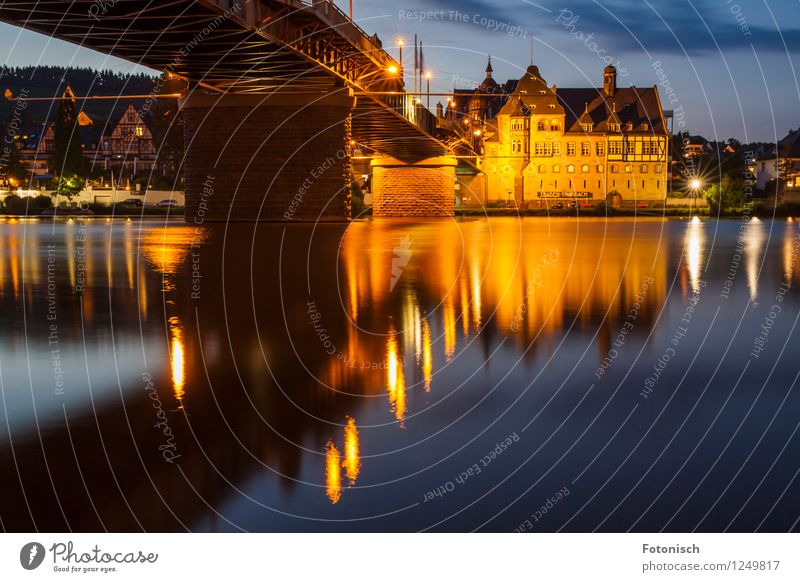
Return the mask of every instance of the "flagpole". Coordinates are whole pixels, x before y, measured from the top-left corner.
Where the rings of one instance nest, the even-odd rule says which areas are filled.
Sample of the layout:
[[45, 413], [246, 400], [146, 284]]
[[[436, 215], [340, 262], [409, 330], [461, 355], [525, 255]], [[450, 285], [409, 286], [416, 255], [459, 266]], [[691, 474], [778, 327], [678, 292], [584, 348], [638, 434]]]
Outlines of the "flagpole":
[[414, 41], [415, 45], [414, 68], [414, 93], [417, 94], [417, 73], [419, 62], [418, 38], [415, 33], [415, 39]]

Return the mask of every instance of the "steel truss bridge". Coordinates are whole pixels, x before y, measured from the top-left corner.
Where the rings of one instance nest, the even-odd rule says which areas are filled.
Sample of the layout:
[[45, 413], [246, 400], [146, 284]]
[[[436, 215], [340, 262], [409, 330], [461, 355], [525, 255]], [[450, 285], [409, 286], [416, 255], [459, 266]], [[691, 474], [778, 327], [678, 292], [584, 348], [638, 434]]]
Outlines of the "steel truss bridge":
[[354, 140], [378, 152], [408, 162], [444, 155], [468, 145], [455, 134], [438, 129], [436, 117], [405, 91], [400, 65], [387, 54], [377, 36], [368, 34], [329, 0], [125, 0], [4, 0], [0, 5], [0, 20], [182, 78], [195, 87], [223, 93], [243, 94], [352, 92], [356, 97], [352, 128]]

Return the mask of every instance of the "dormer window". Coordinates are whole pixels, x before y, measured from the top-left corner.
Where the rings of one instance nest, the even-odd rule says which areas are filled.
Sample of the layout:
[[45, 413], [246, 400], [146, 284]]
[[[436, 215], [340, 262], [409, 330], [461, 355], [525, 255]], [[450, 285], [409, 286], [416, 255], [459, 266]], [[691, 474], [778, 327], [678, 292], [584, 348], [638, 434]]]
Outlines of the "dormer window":
[[549, 107], [551, 109], [555, 109], [556, 105], [555, 107], [555, 104], [550, 104]]
[[626, 131], [631, 131], [633, 130], [633, 126], [632, 122], [628, 122], [626, 125]]
[[648, 131], [649, 129], [649, 125], [648, 123], [644, 123], [642, 126], [642, 128], [644, 131]]
[[609, 131], [614, 132], [619, 132], [620, 130], [620, 125], [615, 123], [611, 123], [607, 126], [609, 127]]
[[583, 123], [582, 125], [581, 123], [581, 127], [584, 132], [592, 132], [593, 130], [593, 124], [587, 123]]

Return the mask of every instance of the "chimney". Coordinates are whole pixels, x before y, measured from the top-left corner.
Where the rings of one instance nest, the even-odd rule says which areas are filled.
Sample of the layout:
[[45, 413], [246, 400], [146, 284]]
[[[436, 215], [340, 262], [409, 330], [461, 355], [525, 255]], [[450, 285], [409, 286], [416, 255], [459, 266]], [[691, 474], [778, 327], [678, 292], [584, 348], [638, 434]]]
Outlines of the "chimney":
[[604, 70], [604, 76], [603, 89], [606, 96], [613, 97], [616, 91], [617, 87], [617, 71], [614, 66], [608, 65]]

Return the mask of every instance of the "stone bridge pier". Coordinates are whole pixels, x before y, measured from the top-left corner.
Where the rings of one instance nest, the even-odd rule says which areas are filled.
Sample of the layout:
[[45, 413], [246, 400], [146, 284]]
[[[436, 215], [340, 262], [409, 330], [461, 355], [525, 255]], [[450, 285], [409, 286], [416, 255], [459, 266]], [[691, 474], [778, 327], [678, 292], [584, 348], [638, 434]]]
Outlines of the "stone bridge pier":
[[186, 148], [184, 167], [186, 198], [186, 221], [192, 223], [227, 221], [346, 221], [351, 219], [351, 163], [350, 159], [351, 115], [355, 100], [346, 90], [338, 93], [320, 94], [225, 95], [193, 94], [181, 100]]
[[378, 217], [453, 217], [455, 209], [455, 187], [457, 159], [451, 155], [422, 160], [416, 163], [406, 163], [390, 157], [375, 157], [371, 163], [373, 174], [372, 186], [373, 202], [373, 216]]

